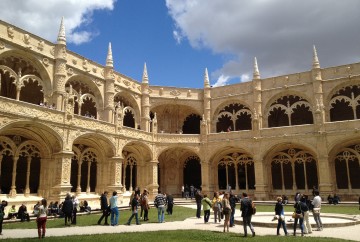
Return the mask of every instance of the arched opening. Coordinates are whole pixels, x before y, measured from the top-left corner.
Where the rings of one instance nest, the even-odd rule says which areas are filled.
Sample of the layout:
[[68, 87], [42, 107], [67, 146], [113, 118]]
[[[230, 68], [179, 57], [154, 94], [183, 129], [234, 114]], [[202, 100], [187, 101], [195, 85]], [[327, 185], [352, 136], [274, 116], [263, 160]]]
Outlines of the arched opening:
[[360, 144], [355, 144], [344, 148], [336, 155], [335, 160], [335, 168], [336, 180], [338, 189], [349, 189], [347, 190], [356, 189], [360, 189], [360, 167], [359, 163], [360, 151]]
[[201, 166], [200, 161], [198, 157], [192, 156], [193, 157], [188, 157], [184, 164], [183, 173], [183, 184], [185, 184], [189, 186], [189, 188], [192, 184], [195, 188], [200, 189], [201, 187]]
[[124, 126], [132, 128], [135, 128], [135, 120], [133, 112], [129, 109], [125, 109], [123, 124]]
[[360, 118], [360, 85], [351, 85], [353, 86], [348, 86], [338, 90], [336, 94], [331, 97], [330, 104], [330, 120], [333, 121], [351, 120]]
[[184, 122], [182, 129], [182, 133], [185, 134], [200, 134], [200, 124], [201, 118], [199, 115], [193, 114], [189, 114], [191, 115], [187, 116]]
[[13, 156], [9, 155], [3, 155], [1, 163], [1, 174], [0, 178], [1, 186], [1, 193], [4, 194], [9, 194], [11, 189], [12, 176], [13, 170]]
[[225, 132], [243, 130], [251, 130], [252, 128], [252, 123], [251, 112], [249, 108], [242, 104], [238, 103], [233, 103], [226, 106], [222, 109], [219, 112], [216, 117], [216, 128], [217, 132]]
[[43, 102], [44, 98], [43, 91], [42, 92], [43, 87], [38, 83], [39, 82], [30, 78], [29, 81], [24, 83], [26, 85], [21, 89], [20, 94], [20, 100], [26, 102], [36, 104], [38, 105]]

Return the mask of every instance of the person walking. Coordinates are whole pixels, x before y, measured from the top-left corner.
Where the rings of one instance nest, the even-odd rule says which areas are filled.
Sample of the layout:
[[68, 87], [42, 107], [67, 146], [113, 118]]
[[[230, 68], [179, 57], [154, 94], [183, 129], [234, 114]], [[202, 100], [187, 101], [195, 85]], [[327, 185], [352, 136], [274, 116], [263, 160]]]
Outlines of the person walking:
[[110, 213], [110, 209], [108, 203], [107, 197], [108, 193], [107, 191], [104, 191], [100, 198], [101, 205], [102, 215], [99, 219], [98, 221], [98, 225], [100, 225], [103, 219], [105, 218], [105, 222], [104, 225], [109, 225], [108, 222], [108, 217]]
[[41, 205], [39, 207], [39, 211], [37, 219], [36, 218], [38, 233], [38, 239], [46, 237], [45, 236], [46, 230], [47, 212], [47, 203], [46, 199], [42, 199], [41, 201]]
[[197, 207], [196, 213], [196, 217], [199, 218], [201, 218], [201, 208], [202, 202], [201, 204], [202, 198], [202, 196], [200, 191], [198, 190], [195, 195], [195, 199]]
[[149, 204], [148, 195], [148, 191], [145, 189], [143, 193], [142, 204], [144, 212], [144, 218], [143, 216], [144, 221], [148, 221], [149, 220], [148, 217], [148, 212], [150, 208]]
[[140, 225], [138, 215], [138, 211], [139, 201], [140, 197], [138, 193], [135, 193], [135, 195], [132, 201], [131, 202], [131, 208], [132, 214], [128, 220], [128, 223], [127, 221], [126, 225], [130, 225], [133, 218], [135, 217], [136, 223], [136, 225]]
[[275, 214], [278, 218], [277, 231], [277, 235], [280, 235], [280, 228], [282, 225], [285, 235], [287, 236], [288, 234], [285, 222], [285, 218], [283, 206], [282, 199], [282, 197], [278, 197], [277, 200], [277, 202], [275, 206]]
[[234, 227], [235, 226], [234, 219], [235, 212], [236, 208], [236, 204], [238, 201], [238, 199], [236, 195], [231, 192], [230, 191], [230, 195], [229, 200], [231, 208], [230, 221], [230, 227]]
[[225, 228], [228, 233], [229, 231], [229, 224], [230, 218], [231, 208], [229, 200], [229, 193], [226, 192], [222, 200], [222, 205], [224, 217], [224, 225], [223, 232], [225, 232]]
[[249, 226], [253, 237], [255, 236], [255, 232], [254, 228], [251, 223], [252, 213], [253, 213], [252, 204], [252, 200], [248, 198], [247, 192], [246, 194], [245, 192], [241, 195], [243, 195], [243, 198], [241, 200], [241, 205], [240, 209], [242, 213], [241, 212], [241, 217], [243, 217], [243, 223], [244, 233], [244, 237], [247, 237], [247, 226]]
[[312, 202], [313, 208], [313, 216], [317, 226], [317, 231], [319, 231], [323, 230], [323, 227], [320, 215], [321, 205], [322, 200], [320, 196], [319, 195], [319, 191], [316, 191], [314, 192], [315, 196]]
[[166, 199], [167, 206], [167, 210], [166, 210], [168, 215], [172, 215], [173, 211], [174, 199], [172, 195], [171, 194], [167, 194]]
[[0, 235], [2, 235], [2, 232], [3, 220], [5, 216], [5, 212], [4, 210], [5, 208], [8, 204], [9, 203], [5, 200], [3, 200], [0, 205]]
[[311, 223], [310, 225], [309, 219], [309, 215], [310, 211], [309, 206], [310, 202], [307, 195], [303, 195], [301, 199], [301, 202], [305, 203], [306, 207], [304, 205], [304, 211], [303, 209], [304, 217], [304, 234], [311, 234], [312, 232]]
[[296, 236], [296, 231], [297, 223], [299, 222], [300, 227], [301, 231], [301, 236], [304, 236], [304, 223], [303, 225], [304, 217], [304, 211], [308, 209], [307, 208], [306, 203], [303, 202], [303, 199], [299, 199], [301, 200], [297, 202], [294, 205], [295, 210], [295, 214], [293, 230], [294, 230], [293, 235]]
[[65, 226], [66, 226], [71, 224], [73, 208], [73, 203], [72, 203], [70, 194], [67, 194], [63, 203], [63, 204], [62, 208], [61, 208], [64, 215], [65, 222]]
[[118, 224], [119, 217], [119, 213], [117, 205], [117, 197], [118, 199], [117, 192], [115, 191], [113, 191], [113, 195], [110, 199], [110, 204], [111, 216], [110, 221], [111, 219], [111, 226], [117, 226]]
[[210, 215], [210, 210], [212, 203], [211, 205], [211, 201], [207, 196], [207, 194], [204, 194], [204, 196], [201, 202], [203, 207], [204, 215], [204, 223], [208, 223]]
[[221, 209], [222, 211], [221, 202], [221, 198], [219, 196], [219, 192], [215, 192], [214, 195], [214, 197], [212, 201], [212, 206], [214, 213], [214, 222], [217, 223], [217, 219], [218, 219], [220, 224], [221, 220]]
[[164, 195], [162, 194], [160, 190], [159, 190], [157, 195], [156, 196], [154, 201], [154, 205], [155, 205], [158, 211], [158, 222], [160, 223], [164, 223], [164, 216], [166, 203], [166, 199]]

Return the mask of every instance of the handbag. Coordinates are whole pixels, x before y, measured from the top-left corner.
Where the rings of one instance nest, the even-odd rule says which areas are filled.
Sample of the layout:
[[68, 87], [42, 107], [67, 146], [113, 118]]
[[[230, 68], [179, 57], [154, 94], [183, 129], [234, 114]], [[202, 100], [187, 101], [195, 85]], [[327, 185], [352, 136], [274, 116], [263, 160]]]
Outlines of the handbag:
[[313, 213], [317, 213], [316, 214], [320, 213], [320, 208], [313, 208]]

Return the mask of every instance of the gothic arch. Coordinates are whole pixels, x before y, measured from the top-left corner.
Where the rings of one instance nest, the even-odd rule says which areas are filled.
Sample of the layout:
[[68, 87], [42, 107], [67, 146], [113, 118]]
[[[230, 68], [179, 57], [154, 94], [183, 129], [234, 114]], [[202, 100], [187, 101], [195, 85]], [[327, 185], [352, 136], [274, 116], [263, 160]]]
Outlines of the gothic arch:
[[269, 151], [265, 158], [265, 169], [271, 170], [269, 178], [269, 184], [271, 184], [270, 190], [275, 191], [280, 191], [284, 194], [287, 189], [291, 193], [300, 190], [307, 192], [314, 186], [318, 187], [319, 178], [318, 171], [318, 165], [316, 152], [306, 148], [302, 145], [294, 144], [277, 144]]
[[[74, 109], [74, 113], [84, 116], [99, 117], [104, 105], [104, 99], [97, 85], [92, 82], [87, 76], [81, 75], [75, 75], [69, 78], [65, 84], [65, 89], [69, 89], [70, 85], [71, 85], [74, 98], [75, 102]], [[82, 105], [84, 103], [85, 100], [85, 105], [83, 108]]]
[[303, 94], [299, 95], [295, 93], [283, 94], [276, 95], [271, 101], [267, 103], [265, 113], [265, 117], [268, 127], [274, 127], [287, 126], [307, 124], [313, 124], [314, 120], [312, 110], [312, 106], [310, 102], [306, 99], [302, 98]]
[[252, 121], [253, 115], [249, 105], [243, 104], [245, 102], [234, 100], [232, 101], [228, 101], [220, 105], [216, 109], [216, 111], [213, 116], [213, 122], [216, 126], [216, 132], [226, 132], [242, 130], [252, 130]]
[[120, 108], [124, 109], [123, 110], [123, 115], [125, 119], [126, 111], [129, 114], [133, 115], [133, 119], [134, 125], [129, 126], [125, 124], [125, 120], [124, 121], [124, 125], [129, 127], [138, 128], [137, 126], [140, 125], [141, 121], [140, 119], [141, 115], [140, 108], [138, 104], [138, 103], [133, 96], [128, 93], [124, 91], [123, 91], [116, 93], [114, 97], [114, 105], [115, 109]]
[[335, 87], [330, 93], [327, 98], [328, 104], [328, 113], [330, 121], [337, 121], [359, 119], [360, 117], [360, 81], [349, 81]]

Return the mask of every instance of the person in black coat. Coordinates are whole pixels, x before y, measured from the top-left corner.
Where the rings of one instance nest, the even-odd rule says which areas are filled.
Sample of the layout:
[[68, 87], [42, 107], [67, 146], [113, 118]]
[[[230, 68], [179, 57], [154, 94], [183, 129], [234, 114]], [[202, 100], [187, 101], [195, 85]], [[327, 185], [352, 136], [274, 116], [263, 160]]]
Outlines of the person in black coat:
[[108, 203], [107, 197], [108, 193], [106, 190], [101, 196], [100, 199], [101, 205], [101, 209], [103, 213], [99, 220], [98, 221], [98, 225], [100, 225], [103, 218], [105, 218], [105, 222], [104, 225], [109, 225], [108, 222], [108, 217], [110, 214], [110, 209]]
[[234, 218], [236, 207], [236, 203], [240, 201], [239, 200], [237, 196], [232, 192], [230, 192], [230, 195], [229, 200], [231, 208], [230, 221], [230, 227], [234, 227], [235, 226], [234, 222]]
[[65, 200], [62, 207], [62, 211], [64, 215], [65, 221], [65, 225], [70, 225], [72, 218], [73, 206], [73, 202], [72, 202], [70, 194], [68, 194], [65, 198]]
[[22, 222], [26, 221], [24, 220], [27, 219], [25, 220], [30, 221], [30, 219], [29, 215], [27, 211], [27, 206], [26, 208], [25, 204], [23, 204], [19, 207], [18, 212], [18, 217], [21, 221]]
[[200, 191], [198, 190], [195, 195], [195, 200], [197, 205], [196, 216], [197, 218], [201, 218], [201, 204], [202, 206], [201, 202], [203, 197]]
[[171, 194], [167, 194], [166, 198], [167, 204], [167, 213], [168, 215], [172, 215], [173, 211], [174, 199], [172, 195]]
[[3, 200], [1, 204], [0, 205], [0, 235], [2, 235], [2, 229], [3, 221], [5, 214], [4, 210], [5, 208], [8, 204], [8, 202], [4, 200]]

